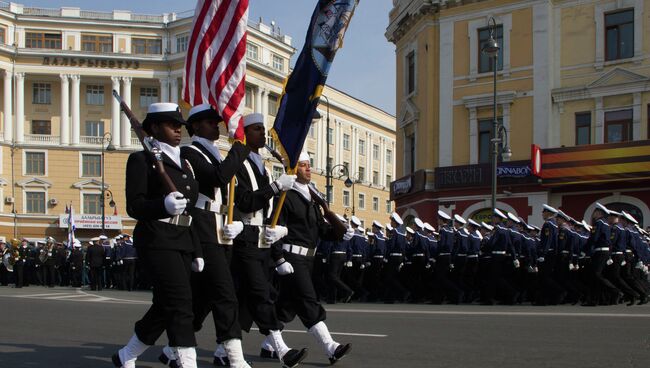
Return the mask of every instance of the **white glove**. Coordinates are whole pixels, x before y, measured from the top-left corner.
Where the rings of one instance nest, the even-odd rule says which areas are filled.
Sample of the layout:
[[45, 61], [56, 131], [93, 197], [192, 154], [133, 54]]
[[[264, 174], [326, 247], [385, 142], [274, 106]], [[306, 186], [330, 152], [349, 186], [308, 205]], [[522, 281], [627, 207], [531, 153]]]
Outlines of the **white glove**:
[[224, 237], [228, 240], [230, 240], [234, 239], [242, 232], [244, 227], [242, 222], [240, 221], [233, 221], [232, 224], [228, 224], [224, 225], [223, 232]]
[[527, 272], [529, 273], [533, 273], [537, 272], [534, 270], [536, 269], [531, 266], [528, 266], [527, 268]]
[[537, 266], [534, 268], [534, 272], [537, 273], [539, 272], [539, 270]]
[[454, 269], [454, 267], [455, 267], [453, 263], [449, 265], [450, 270]]
[[607, 263], [606, 261], [607, 266], [610, 266], [614, 263], [612, 259], [611, 258], [607, 260]]
[[323, 264], [326, 264], [327, 263], [327, 259], [325, 258], [323, 258], [322, 261]]
[[361, 264], [360, 267], [361, 271], [362, 270], [366, 268], [365, 264]]
[[513, 264], [515, 268], [519, 268], [520, 267], [520, 263], [518, 259], [515, 259], [513, 262]]
[[625, 260], [624, 259], [621, 263], [621, 267], [625, 266], [627, 264]]
[[640, 261], [635, 265], [635, 268], [643, 270], [642, 269], [644, 268], [644, 264]]
[[574, 264], [573, 263], [569, 263], [569, 270], [572, 271], [576, 270], [576, 268]]
[[264, 238], [266, 243], [268, 244], [272, 244], [276, 242], [287, 235], [288, 234], [288, 230], [286, 227], [277, 225], [276, 226], [272, 228], [270, 227], [266, 227], [264, 234]]
[[643, 272], [646, 274], [650, 273], [649, 272], [649, 270], [648, 266], [644, 266], [643, 268]]
[[538, 257], [537, 260], [538, 262], [543, 263], [545, 259], [543, 258], [545, 257]]
[[388, 259], [387, 258], [383, 258], [383, 262], [386, 263], [388, 263]]
[[296, 180], [296, 175], [292, 175], [282, 174], [277, 180], [276, 178], [275, 185], [277, 186], [278, 190], [285, 192], [292, 188]]
[[404, 265], [405, 264], [401, 263], [400, 264], [398, 267], [398, 271], [402, 271], [401, 270]]
[[276, 272], [280, 275], [282, 276], [294, 273], [294, 270], [292, 266], [289, 262], [285, 261], [284, 261], [275, 267]]
[[343, 240], [347, 241], [351, 239], [354, 235], [354, 229], [351, 227], [349, 225], [346, 231], [346, 232], [343, 237]]
[[188, 201], [184, 197], [182, 193], [175, 191], [177, 192], [172, 192], [167, 195], [164, 200], [164, 206], [167, 213], [173, 216], [182, 214], [186, 207]]
[[203, 258], [195, 258], [192, 263], [191, 268], [192, 271], [195, 272], [202, 272], [204, 268], [205, 263]]
[[349, 268], [350, 267], [352, 267], [352, 263], [351, 261], [347, 261], [344, 265]]
[[123, 260], [121, 260], [117, 263], [119, 263], [119, 265], [123, 265]]
[[431, 268], [431, 264], [429, 263], [427, 263], [425, 267], [425, 269], [430, 269]]

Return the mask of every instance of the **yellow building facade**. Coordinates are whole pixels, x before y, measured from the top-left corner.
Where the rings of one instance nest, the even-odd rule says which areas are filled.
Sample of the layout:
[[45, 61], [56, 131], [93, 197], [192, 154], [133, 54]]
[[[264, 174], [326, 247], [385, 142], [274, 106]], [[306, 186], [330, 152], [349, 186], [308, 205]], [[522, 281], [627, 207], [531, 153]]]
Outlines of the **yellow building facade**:
[[[0, 198], [0, 236], [40, 239], [47, 235], [60, 240], [67, 232], [66, 208], [71, 205], [74, 211], [78, 237], [85, 238], [95, 236], [101, 231], [101, 205], [105, 203], [105, 227], [109, 235], [132, 231], [135, 221], [126, 215], [124, 192], [126, 159], [131, 152], [140, 149], [140, 145], [112, 94], [112, 89], [118, 92], [139, 118], [143, 119], [150, 103], [164, 101], [179, 102], [186, 117], [189, 107], [181, 99], [182, 75], [193, 12], [163, 14], [159, 16], [134, 14], [127, 11], [99, 12], [71, 8], [51, 9], [33, 8], [13, 3], [0, 2], [0, 66], [3, 82], [0, 92]], [[395, 117], [354, 97], [328, 86], [323, 93], [329, 102], [318, 107], [322, 118], [315, 120], [305, 146], [312, 159], [317, 187], [325, 192], [327, 117], [330, 125], [330, 163], [349, 166], [349, 176], [356, 180], [353, 188], [346, 188], [338, 167], [333, 178], [332, 208], [339, 213], [355, 214], [367, 220], [385, 219], [390, 208], [388, 185], [394, 178]], [[271, 127], [277, 110], [284, 80], [290, 71], [290, 59], [296, 51], [289, 36], [280, 34], [278, 29], [261, 21], [248, 26], [246, 94], [246, 113], [259, 112], [265, 114], [267, 127]], [[268, 168], [275, 175], [282, 173], [282, 167], [265, 152]], [[221, 147], [225, 154], [229, 146], [224, 138]], [[106, 195], [102, 199], [102, 173]]]
[[[499, 45], [496, 90], [497, 117], [507, 132], [505, 142], [512, 151], [511, 161], [499, 164], [498, 206], [537, 223], [541, 222], [541, 205], [547, 203], [566, 209], [573, 217], [589, 219], [596, 200], [633, 212], [648, 223], [650, 217], [647, 175], [640, 170], [621, 171], [615, 165], [639, 161], [636, 153], [618, 153], [614, 150], [631, 145], [638, 146], [639, 155], [648, 151], [650, 98], [650, 0], [486, 0], [480, 1], [394, 0], [386, 33], [387, 40], [395, 44], [397, 63], [397, 153], [397, 176], [392, 195], [399, 213], [434, 221], [438, 208], [464, 216], [482, 218], [490, 208], [490, 161], [493, 114], [493, 72], [491, 59], [480, 50], [490, 36], [489, 21], [495, 19], [494, 37]], [[531, 145], [539, 146], [542, 172], [533, 176], [531, 166], [537, 162], [531, 156]], [[566, 153], [576, 151], [574, 161], [552, 164], [553, 155]], [[575, 176], [578, 183], [561, 182], [558, 168], [566, 167], [564, 177]], [[590, 162], [589, 150], [602, 152], [603, 162]], [[502, 172], [523, 172], [527, 169], [530, 174], [514, 176]]]

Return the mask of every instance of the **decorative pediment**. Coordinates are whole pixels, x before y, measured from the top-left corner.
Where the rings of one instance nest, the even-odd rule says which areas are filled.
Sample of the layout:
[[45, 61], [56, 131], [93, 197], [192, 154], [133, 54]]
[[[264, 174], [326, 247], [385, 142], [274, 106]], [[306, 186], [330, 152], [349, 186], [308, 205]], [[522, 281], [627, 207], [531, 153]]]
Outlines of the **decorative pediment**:
[[[470, 96], [466, 96], [462, 98], [463, 103], [466, 108], [476, 108], [488, 106], [492, 105], [494, 100], [492, 92], [491, 94], [474, 95]], [[512, 104], [517, 95], [516, 91], [504, 91], [502, 92], [498, 92], [497, 97], [497, 104]]]
[[640, 82], [645, 82], [650, 80], [650, 78], [621, 68], [614, 68], [603, 75], [586, 86], [588, 88], [595, 88], [607, 86], [633, 83]]
[[[83, 180], [73, 184], [72, 186], [75, 188], [82, 190], [87, 189], [92, 189], [101, 190], [102, 188], [102, 183], [100, 180], [94, 179], [86, 179], [88, 180]], [[105, 183], [104, 184], [104, 189], [108, 189], [109, 185]]]
[[24, 189], [27, 188], [42, 188], [46, 189], [51, 187], [52, 183], [43, 179], [37, 178], [30, 178], [17, 182], [16, 181], [16, 185]]
[[399, 115], [398, 124], [401, 128], [408, 124], [419, 119], [420, 112], [416, 105], [409, 99], [406, 99], [403, 104]]
[[8, 185], [8, 181], [6, 179], [2, 178], [0, 178], [0, 186], [6, 186]]

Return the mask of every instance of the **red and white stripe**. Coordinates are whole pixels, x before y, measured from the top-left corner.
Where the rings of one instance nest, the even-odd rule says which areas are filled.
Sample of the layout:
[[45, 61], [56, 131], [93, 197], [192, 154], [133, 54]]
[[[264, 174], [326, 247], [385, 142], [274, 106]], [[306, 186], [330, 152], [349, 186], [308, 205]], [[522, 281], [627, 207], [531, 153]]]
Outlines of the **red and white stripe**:
[[246, 41], [249, 0], [198, 0], [187, 52], [183, 82], [183, 99], [192, 106], [208, 102], [222, 115], [228, 127], [230, 138], [243, 140], [243, 118], [242, 113], [245, 101]]

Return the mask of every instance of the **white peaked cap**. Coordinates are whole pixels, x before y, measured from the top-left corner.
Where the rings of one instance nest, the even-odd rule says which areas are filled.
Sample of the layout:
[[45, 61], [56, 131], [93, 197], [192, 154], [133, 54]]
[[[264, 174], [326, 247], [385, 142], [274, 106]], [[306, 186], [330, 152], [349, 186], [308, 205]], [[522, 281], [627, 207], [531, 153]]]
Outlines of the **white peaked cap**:
[[189, 112], [189, 113], [190, 118], [191, 116], [204, 111], [209, 110], [212, 108], [210, 104], [199, 104], [201, 105], [197, 105], [191, 108]]
[[543, 211], [547, 211], [553, 213], [553, 214], [557, 214], [558, 212], [558, 210], [553, 207], [546, 204], [544, 204], [543, 207]]
[[388, 222], [385, 226], [385, 227], [388, 231], [392, 231], [393, 229], [393, 228]]
[[95, 242], [100, 240], [100, 237], [94, 237], [90, 239], [91, 242]]
[[76, 248], [80, 248], [82, 246], [81, 242], [77, 239], [75, 238], [73, 242], [73, 246]]
[[99, 240], [106, 240], [108, 239], [106, 235], [100, 235], [99, 238]]
[[481, 225], [472, 219], [470, 219], [472, 218], [468, 219], [468, 223], [471, 225], [478, 227], [481, 227]]
[[366, 232], [366, 235], [369, 237], [375, 237], [375, 233], [374, 233], [370, 231]]
[[629, 221], [633, 223], [634, 224], [638, 224], [638, 222], [633, 216], [628, 213], [624, 211], [622, 211], [623, 216]]
[[374, 226], [380, 229], [383, 229], [384, 227], [379, 221], [375, 220], [374, 220], [372, 224]]
[[493, 226], [490, 225], [484, 222], [481, 222], [481, 226], [486, 229], [490, 231], [494, 230], [493, 229]]
[[415, 218], [414, 222], [417, 227], [421, 229], [425, 228], [424, 227], [424, 224], [420, 218]]
[[341, 222], [346, 223], [347, 223], [347, 220], [342, 216], [338, 214], [336, 214], [337, 217]]
[[165, 102], [162, 102], [158, 103], [153, 103], [149, 105], [148, 109], [148, 113], [174, 112], [178, 112], [179, 111], [179, 107], [178, 105], [174, 103]]
[[264, 124], [265, 122], [265, 118], [263, 114], [257, 113], [253, 113], [246, 115], [244, 118], [244, 127], [247, 127], [254, 124]]
[[403, 221], [401, 217], [395, 212], [394, 211], [391, 215], [391, 219], [395, 221], [398, 225], [402, 225], [403, 223]]
[[454, 214], [454, 217], [455, 221], [456, 221], [462, 224], [466, 224], [467, 222], [463, 217], [457, 214]]
[[427, 222], [425, 222], [424, 225], [424, 229], [426, 229], [426, 230], [431, 232], [435, 232], [435, 228]]
[[310, 162], [310, 157], [308, 153], [303, 151], [300, 155], [298, 161], [300, 162], [305, 161]]
[[350, 220], [351, 223], [357, 226], [361, 226], [361, 222], [359, 218], [355, 216], [352, 216]]
[[438, 216], [446, 220], [451, 220], [451, 218], [448, 214], [441, 210], [438, 210]]
[[602, 210], [605, 214], [609, 214], [610, 210], [606, 207], [600, 203], [596, 203], [596, 209]]
[[406, 229], [407, 232], [411, 234], [415, 234], [415, 231], [411, 228], [407, 226]]
[[521, 220], [516, 216], [510, 212], [508, 212], [507, 215], [507, 217], [511, 220], [516, 223], [521, 223]]

